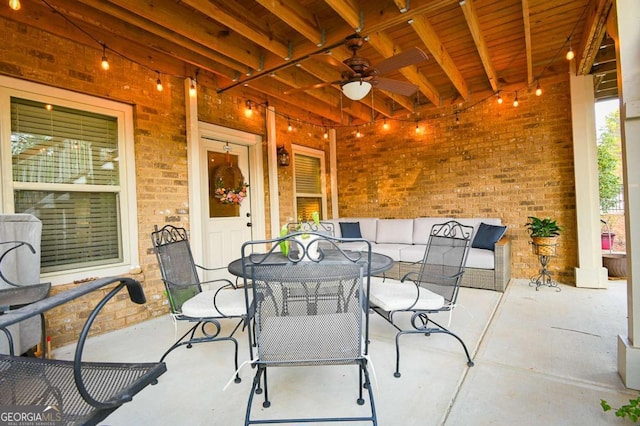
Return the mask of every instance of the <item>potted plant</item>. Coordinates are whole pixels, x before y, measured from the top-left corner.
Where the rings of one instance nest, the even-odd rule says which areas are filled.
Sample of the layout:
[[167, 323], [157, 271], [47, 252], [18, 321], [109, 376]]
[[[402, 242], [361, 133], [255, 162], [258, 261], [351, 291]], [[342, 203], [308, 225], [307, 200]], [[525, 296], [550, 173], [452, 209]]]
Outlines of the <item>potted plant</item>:
[[534, 254], [541, 255], [550, 255], [555, 254], [555, 247], [557, 244], [557, 239], [563, 228], [557, 224], [556, 220], [552, 220], [551, 218], [540, 218], [532, 216], [528, 216], [528, 221], [525, 226], [532, 239]]

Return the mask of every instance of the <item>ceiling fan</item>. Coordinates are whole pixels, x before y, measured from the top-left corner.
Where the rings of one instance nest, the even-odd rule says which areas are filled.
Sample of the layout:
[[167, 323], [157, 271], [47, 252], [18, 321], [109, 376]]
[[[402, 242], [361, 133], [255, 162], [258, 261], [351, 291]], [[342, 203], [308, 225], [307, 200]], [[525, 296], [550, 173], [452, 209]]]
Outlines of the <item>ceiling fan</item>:
[[383, 60], [372, 68], [368, 60], [357, 55], [358, 50], [362, 47], [364, 40], [360, 35], [355, 34], [345, 38], [345, 45], [352, 52], [352, 56], [341, 62], [328, 54], [311, 54], [310, 59], [321, 61], [338, 68], [341, 72], [342, 79], [337, 81], [320, 83], [306, 87], [293, 89], [283, 92], [288, 94], [339, 84], [344, 95], [353, 100], [359, 100], [365, 97], [373, 87], [406, 96], [411, 96], [419, 89], [416, 85], [403, 81], [380, 77], [380, 75], [388, 73], [410, 65], [418, 63], [428, 59], [427, 54], [417, 47], [412, 48]]

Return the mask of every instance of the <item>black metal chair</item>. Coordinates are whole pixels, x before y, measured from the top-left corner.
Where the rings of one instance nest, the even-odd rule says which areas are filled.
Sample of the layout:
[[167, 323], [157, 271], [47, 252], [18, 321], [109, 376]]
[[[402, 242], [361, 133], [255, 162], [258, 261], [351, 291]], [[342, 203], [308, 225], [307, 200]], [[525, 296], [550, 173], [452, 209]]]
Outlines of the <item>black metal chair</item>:
[[[225, 341], [232, 341], [235, 347], [235, 369], [238, 370], [238, 342], [233, 336], [246, 319], [246, 312], [244, 294], [234, 283], [226, 279], [219, 279], [200, 282], [197, 269], [208, 270], [225, 269], [223, 268], [206, 268], [195, 264], [189, 244], [186, 229], [167, 225], [160, 229], [156, 228], [151, 237], [168, 298], [172, 317], [177, 321], [182, 320], [196, 323], [162, 355], [161, 362], [173, 350], [185, 344], [189, 349], [194, 343]], [[222, 327], [220, 321], [224, 319], [234, 319], [238, 321], [229, 335], [221, 335]], [[217, 288], [209, 290], [203, 290], [202, 284], [215, 284]], [[236, 374], [235, 383], [241, 382], [240, 377]], [[213, 325], [213, 331], [207, 329], [207, 325]], [[195, 336], [199, 328], [202, 336]]]
[[[368, 309], [367, 297], [371, 259], [371, 245], [367, 242], [368, 250], [364, 252], [343, 252], [337, 244], [341, 239], [318, 233], [304, 233], [307, 238], [299, 238], [303, 233], [294, 233], [282, 238], [263, 241], [249, 241], [242, 246], [243, 275], [245, 280], [246, 303], [254, 313], [250, 339], [250, 354], [253, 365], [257, 367], [246, 411], [245, 424], [280, 423], [369, 421], [377, 425], [373, 393], [369, 379], [367, 355]], [[260, 383], [264, 383], [264, 409], [270, 406], [267, 378], [267, 367], [339, 365], [354, 364], [359, 367], [358, 405], [364, 405], [363, 388], [368, 390], [371, 416], [257, 420], [251, 416], [254, 394], [263, 392]], [[278, 248], [285, 240], [294, 248], [285, 257]], [[266, 245], [272, 248], [266, 253], [253, 253]]]
[[[371, 308], [385, 319], [398, 330], [395, 341], [396, 349], [396, 366], [395, 377], [400, 377], [399, 366], [400, 360], [399, 337], [406, 334], [419, 334], [428, 336], [432, 333], [444, 333], [452, 336], [460, 342], [466, 354], [468, 366], [474, 366], [464, 341], [460, 337], [432, 319], [428, 315], [445, 311], [451, 313], [455, 307], [470, 245], [473, 227], [463, 225], [456, 221], [450, 221], [432, 227], [423, 259], [417, 266], [417, 270], [405, 274], [400, 281], [388, 279], [382, 283], [378, 280], [371, 283], [370, 300]], [[411, 323], [413, 329], [404, 330], [394, 322], [394, 315], [398, 312], [412, 312]]]
[[287, 228], [289, 233], [300, 232], [315, 232], [331, 236], [335, 236], [335, 230], [333, 222], [320, 221], [317, 223], [313, 221], [303, 221], [301, 222], [292, 222], [287, 224]]
[[89, 282], [0, 315], [0, 330], [6, 330], [10, 326], [40, 314], [89, 293], [106, 287], [106, 294], [89, 315], [80, 335], [73, 360], [58, 360], [0, 354], [0, 406], [11, 407], [12, 411], [26, 415], [38, 416], [33, 424], [96, 425], [125, 403], [131, 401], [133, 397], [148, 385], [157, 383], [157, 378], [167, 370], [164, 362], [141, 363], [83, 362], [82, 357], [89, 331], [102, 308], [126, 286], [132, 303], [141, 304], [147, 302], [140, 283], [130, 278], [110, 277]]

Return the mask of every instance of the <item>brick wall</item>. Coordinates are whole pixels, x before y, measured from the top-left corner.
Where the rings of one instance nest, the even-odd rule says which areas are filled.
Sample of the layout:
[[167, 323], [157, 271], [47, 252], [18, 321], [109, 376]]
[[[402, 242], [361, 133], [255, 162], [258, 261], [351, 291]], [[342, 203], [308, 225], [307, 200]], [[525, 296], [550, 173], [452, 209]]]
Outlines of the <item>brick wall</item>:
[[512, 264], [513, 277], [528, 278], [538, 270], [537, 259], [532, 255], [524, 225], [530, 215], [555, 218], [565, 229], [560, 240], [559, 257], [551, 262], [551, 268], [562, 283], [572, 283], [577, 259], [574, 178], [569, 87], [567, 75], [543, 81], [544, 94], [540, 98], [529, 92], [518, 92], [520, 107], [514, 108], [508, 99], [500, 106], [493, 98], [459, 113], [457, 124], [454, 107], [441, 108], [419, 124], [420, 132], [416, 133], [416, 121], [386, 120], [391, 127], [385, 132], [381, 122], [360, 129], [362, 137], [356, 139], [354, 129], [341, 129], [338, 133], [338, 172], [340, 217], [381, 217], [404, 218], [427, 216], [460, 217], [499, 217], [509, 228], [507, 234], [513, 241]]

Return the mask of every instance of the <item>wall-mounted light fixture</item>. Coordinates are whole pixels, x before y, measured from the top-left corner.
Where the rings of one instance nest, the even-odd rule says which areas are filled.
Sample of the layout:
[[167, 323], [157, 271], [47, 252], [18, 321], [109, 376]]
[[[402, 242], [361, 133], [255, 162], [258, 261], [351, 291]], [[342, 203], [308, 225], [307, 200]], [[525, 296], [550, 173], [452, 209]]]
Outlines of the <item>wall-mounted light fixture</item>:
[[278, 163], [279, 165], [284, 167], [289, 166], [290, 162], [290, 156], [288, 152], [285, 148], [284, 146], [279, 146], [277, 149], [277, 157]]

